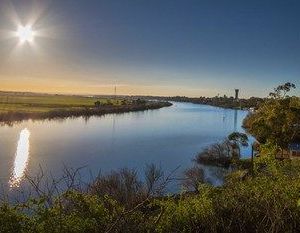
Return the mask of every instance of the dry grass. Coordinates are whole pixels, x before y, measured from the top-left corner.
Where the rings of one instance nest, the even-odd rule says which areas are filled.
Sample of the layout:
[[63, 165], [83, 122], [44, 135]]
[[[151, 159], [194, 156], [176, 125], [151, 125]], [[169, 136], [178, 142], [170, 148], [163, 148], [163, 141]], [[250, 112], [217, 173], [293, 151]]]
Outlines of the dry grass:
[[60, 109], [73, 109], [87, 107], [93, 107], [95, 101], [99, 101], [103, 104], [110, 101], [112, 105], [121, 105], [121, 100], [116, 99], [90, 97], [78, 96], [54, 95], [39, 94], [9, 93], [0, 93], [0, 113], [17, 112], [26, 112], [31, 113], [36, 112], [40, 113]]

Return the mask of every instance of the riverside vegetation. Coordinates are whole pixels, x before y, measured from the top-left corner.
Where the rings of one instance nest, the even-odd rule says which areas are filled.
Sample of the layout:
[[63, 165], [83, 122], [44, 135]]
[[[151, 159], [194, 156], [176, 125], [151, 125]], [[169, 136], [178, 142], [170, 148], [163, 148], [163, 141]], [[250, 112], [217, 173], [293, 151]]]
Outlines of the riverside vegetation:
[[[186, 171], [182, 180], [183, 190], [180, 194], [166, 195], [165, 190], [167, 185], [173, 178], [173, 173], [165, 175], [160, 168], [154, 165], [146, 165], [144, 179], [138, 179], [137, 172], [131, 169], [122, 169], [103, 176], [99, 175], [88, 184], [82, 184], [77, 176], [78, 170], [66, 170], [63, 179], [58, 180], [52, 179], [42, 182], [45, 176], [26, 177], [32, 188], [29, 196], [13, 203], [3, 198], [0, 209], [0, 232], [250, 232], [299, 232], [300, 226], [300, 160], [294, 159], [278, 160], [274, 157], [278, 151], [286, 146], [288, 141], [299, 135], [299, 129], [294, 127], [299, 118], [293, 117], [298, 105], [290, 105], [280, 110], [289, 117], [279, 117], [279, 124], [275, 130], [276, 134], [269, 133], [269, 127], [273, 126], [274, 119], [266, 113], [266, 105], [262, 103], [256, 112], [252, 114], [244, 121], [250, 132], [254, 132], [254, 136], [264, 136], [260, 144], [252, 147], [258, 154], [252, 161], [239, 159], [240, 147], [248, 144], [247, 135], [237, 132], [232, 133], [224, 142], [207, 148], [196, 157], [194, 166]], [[203, 156], [215, 158], [210, 160], [210, 165], [230, 168], [222, 186], [216, 188], [205, 182], [200, 164]], [[285, 94], [294, 86], [287, 84], [277, 88], [267, 101], [271, 101], [275, 105], [269, 105], [269, 114], [278, 109], [277, 104], [288, 101], [300, 102], [299, 97], [289, 97]], [[295, 134], [282, 134], [287, 126], [287, 120]], [[223, 164], [216, 159], [225, 157], [227, 162]], [[63, 192], [59, 189], [60, 182], [64, 183], [65, 188]]]
[[225, 95], [223, 96], [218, 96], [220, 95], [213, 97], [198, 97], [192, 98], [183, 96], [167, 97], [162, 97], [162, 99], [169, 101], [184, 102], [188, 102], [196, 104], [200, 104], [209, 105], [217, 107], [236, 109], [248, 109], [252, 108], [256, 109], [262, 103], [267, 99], [263, 98], [253, 97], [246, 99], [239, 99], [238, 101], [233, 97], [231, 96], [229, 97]]

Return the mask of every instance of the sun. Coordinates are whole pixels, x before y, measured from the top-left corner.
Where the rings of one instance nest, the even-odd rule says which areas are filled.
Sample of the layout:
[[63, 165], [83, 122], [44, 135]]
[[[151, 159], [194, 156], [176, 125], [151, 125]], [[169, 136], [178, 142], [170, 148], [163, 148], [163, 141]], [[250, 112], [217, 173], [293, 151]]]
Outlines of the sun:
[[27, 25], [28, 26], [19, 26], [17, 31], [16, 33], [19, 38], [19, 39], [21, 43], [28, 42], [32, 42], [34, 38], [34, 31], [33, 31], [31, 26]]

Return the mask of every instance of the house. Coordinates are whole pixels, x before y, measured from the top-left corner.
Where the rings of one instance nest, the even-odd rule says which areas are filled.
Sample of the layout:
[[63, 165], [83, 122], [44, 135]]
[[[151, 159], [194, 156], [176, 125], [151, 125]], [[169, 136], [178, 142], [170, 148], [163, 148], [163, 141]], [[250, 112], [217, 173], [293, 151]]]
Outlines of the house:
[[249, 111], [252, 113], [256, 112], [255, 111], [255, 109], [256, 108], [253, 107], [249, 108]]
[[289, 159], [299, 158], [300, 160], [300, 142], [294, 142], [289, 144], [287, 149], [282, 150], [277, 153], [276, 158], [281, 159], [291, 158]]
[[300, 158], [300, 143], [291, 143], [288, 148], [290, 153], [290, 157], [292, 158], [296, 157]]

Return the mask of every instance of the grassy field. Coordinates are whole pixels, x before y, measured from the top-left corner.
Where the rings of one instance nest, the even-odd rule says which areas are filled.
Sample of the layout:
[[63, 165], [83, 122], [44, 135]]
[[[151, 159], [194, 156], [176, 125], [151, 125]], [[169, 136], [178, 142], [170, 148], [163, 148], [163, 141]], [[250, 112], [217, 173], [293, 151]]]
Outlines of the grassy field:
[[108, 98], [101, 98], [78, 96], [54, 95], [45, 95], [14, 93], [0, 93], [0, 113], [17, 112], [27, 112], [31, 113], [38, 112], [46, 112], [59, 109], [65, 109], [63, 110], [72, 109], [87, 107], [94, 107], [94, 103], [99, 100], [101, 104], [107, 104], [109, 103], [113, 106], [117, 106], [122, 104], [122, 100], [118, 99]]
[[[38, 94], [28, 93], [0, 92], [0, 123], [11, 124], [14, 122], [30, 119], [53, 119], [58, 118], [79, 117], [83, 116], [87, 117], [94, 116], [99, 116], [110, 113], [121, 113], [154, 109], [170, 106], [171, 104], [167, 102], [158, 102], [148, 101], [126, 97], [121, 98], [107, 97], [91, 97], [79, 96], [57, 95]], [[96, 107], [95, 102], [100, 102]]]

